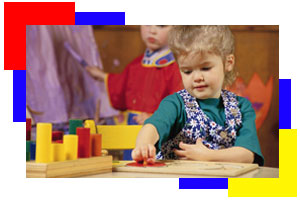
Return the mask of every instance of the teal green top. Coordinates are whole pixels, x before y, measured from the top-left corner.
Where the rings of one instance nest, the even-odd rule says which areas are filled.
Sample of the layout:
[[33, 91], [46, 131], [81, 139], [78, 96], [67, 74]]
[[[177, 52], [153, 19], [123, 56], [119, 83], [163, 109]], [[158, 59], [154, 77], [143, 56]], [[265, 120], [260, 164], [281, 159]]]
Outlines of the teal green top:
[[[151, 124], [155, 126], [158, 132], [159, 136], [159, 140], [156, 146], [158, 152], [162, 144], [166, 141], [175, 137], [183, 128], [187, 119], [187, 116], [183, 99], [178, 93], [173, 93], [175, 94], [170, 95], [163, 99], [159, 106], [157, 110], [150, 118], [145, 121], [145, 124]], [[234, 146], [243, 147], [251, 151], [255, 154], [254, 163], [258, 163], [260, 165], [264, 165], [264, 158], [261, 152], [256, 130], [255, 121], [255, 112], [249, 100], [245, 98], [237, 96], [237, 99], [239, 103], [238, 107], [239, 107], [242, 114], [242, 126], [238, 129], [237, 133], [237, 137]], [[197, 98], [197, 102], [201, 108], [210, 119], [214, 121], [221, 126], [225, 126], [225, 117], [223, 101], [221, 97], [219, 98], [211, 98], [202, 100]]]

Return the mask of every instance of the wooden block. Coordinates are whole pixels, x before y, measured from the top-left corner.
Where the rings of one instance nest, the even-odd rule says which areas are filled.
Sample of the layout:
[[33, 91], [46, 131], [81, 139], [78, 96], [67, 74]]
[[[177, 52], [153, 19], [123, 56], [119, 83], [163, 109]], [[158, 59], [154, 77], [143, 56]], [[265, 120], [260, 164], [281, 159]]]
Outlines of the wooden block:
[[84, 127], [86, 128], [90, 128], [90, 134], [96, 134], [96, 128], [95, 121], [93, 120], [86, 120], [84, 123]]
[[31, 119], [30, 118], [26, 118], [26, 141], [30, 141], [31, 139]]
[[175, 160], [163, 161], [156, 161], [161, 162], [166, 164], [166, 166], [158, 167], [131, 167], [126, 165], [134, 161], [120, 161], [121, 163], [115, 166], [113, 170], [119, 172], [133, 172], [152, 173], [175, 174], [189, 174], [197, 176], [198, 175], [209, 175], [213, 176], [234, 177], [246, 173], [259, 167], [257, 164], [238, 163], [220, 162], [209, 162], [199, 161], [179, 160]]
[[88, 128], [77, 127], [76, 131], [78, 138], [78, 158], [87, 158], [91, 157], [91, 144], [90, 133], [90, 129]]
[[36, 142], [32, 141], [31, 140], [30, 154], [30, 160], [35, 160], [36, 146]]
[[78, 156], [78, 136], [76, 135], [64, 135], [63, 138], [63, 143], [65, 147], [65, 154], [66, 160], [77, 160]]
[[142, 127], [142, 125], [98, 125], [97, 128], [98, 134], [102, 134], [102, 149], [114, 150], [119, 149], [123, 150], [126, 149], [133, 149], [135, 146], [136, 139], [139, 132]]
[[49, 178], [76, 177], [88, 175], [92, 175], [102, 173], [112, 172], [112, 156], [100, 156], [102, 157], [81, 158], [76, 160], [72, 160], [60, 162], [42, 163], [35, 163], [34, 161], [26, 162], [26, 178]]
[[60, 161], [64, 161], [66, 160], [65, 149], [64, 144], [62, 143], [53, 143], [51, 144], [52, 156], [52, 162]]
[[83, 120], [77, 119], [70, 119], [69, 122], [69, 134], [74, 135], [76, 135], [76, 131], [77, 127], [83, 127]]
[[54, 142], [58, 140], [63, 140], [63, 138], [64, 132], [62, 131], [52, 131], [52, 141]]
[[100, 134], [91, 134], [91, 150], [92, 148], [91, 152], [92, 156], [102, 156], [102, 135]]
[[52, 132], [52, 124], [50, 123], [37, 123], [36, 134], [36, 162], [41, 163], [47, 163], [51, 162], [51, 152]]

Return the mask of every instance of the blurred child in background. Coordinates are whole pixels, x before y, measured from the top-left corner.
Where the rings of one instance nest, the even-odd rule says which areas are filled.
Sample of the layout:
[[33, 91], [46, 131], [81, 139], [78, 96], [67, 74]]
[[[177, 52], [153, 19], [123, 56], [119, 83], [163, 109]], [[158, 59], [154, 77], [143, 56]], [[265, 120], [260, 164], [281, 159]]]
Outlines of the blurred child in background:
[[[158, 107], [162, 99], [171, 94], [183, 88], [182, 82], [177, 63], [175, 61], [173, 54], [168, 47], [167, 41], [168, 39], [168, 33], [172, 26], [167, 26], [149, 25], [147, 26], [141, 26], [141, 35], [146, 47], [145, 53], [135, 59], [124, 69], [122, 73], [116, 74], [106, 74], [97, 67], [93, 66], [85, 67], [91, 76], [98, 80], [106, 82], [107, 89], [111, 104], [116, 109], [122, 111], [125, 120], [125, 124], [132, 125], [139, 124], [143, 124], [146, 119], [149, 118]], [[121, 124], [117, 120], [115, 124]]]

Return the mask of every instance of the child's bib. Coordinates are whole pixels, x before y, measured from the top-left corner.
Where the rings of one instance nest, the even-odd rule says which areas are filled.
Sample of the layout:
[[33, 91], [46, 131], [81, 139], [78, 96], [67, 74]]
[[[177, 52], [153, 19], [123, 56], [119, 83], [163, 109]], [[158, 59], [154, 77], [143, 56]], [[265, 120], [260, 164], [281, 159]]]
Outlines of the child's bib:
[[175, 59], [173, 54], [169, 48], [167, 47], [165, 47], [163, 48], [153, 52], [150, 52], [149, 49], [146, 49], [144, 56], [142, 60], [142, 65], [145, 67], [154, 67], [161, 68], [169, 65], [175, 62]]

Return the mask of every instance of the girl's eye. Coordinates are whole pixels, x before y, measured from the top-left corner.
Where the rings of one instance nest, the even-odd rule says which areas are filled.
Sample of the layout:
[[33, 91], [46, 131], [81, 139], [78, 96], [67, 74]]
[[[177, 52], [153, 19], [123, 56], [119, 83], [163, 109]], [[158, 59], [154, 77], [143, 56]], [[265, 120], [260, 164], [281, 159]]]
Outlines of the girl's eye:
[[200, 69], [204, 71], [208, 71], [212, 68], [210, 67], [204, 67]]
[[157, 26], [162, 28], [167, 26], [165, 25], [157, 25]]
[[188, 71], [183, 71], [183, 73], [188, 75], [191, 74], [192, 71], [190, 71], [186, 70]]

